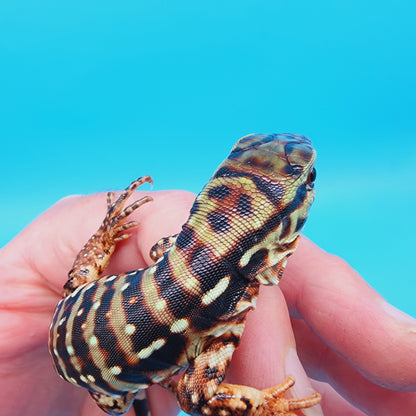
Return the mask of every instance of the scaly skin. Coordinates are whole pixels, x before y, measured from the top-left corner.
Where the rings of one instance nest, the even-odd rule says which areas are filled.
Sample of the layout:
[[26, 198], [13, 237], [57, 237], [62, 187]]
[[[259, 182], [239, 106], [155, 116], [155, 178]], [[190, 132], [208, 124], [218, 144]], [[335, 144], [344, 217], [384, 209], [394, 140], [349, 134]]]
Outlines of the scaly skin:
[[[301, 230], [314, 197], [315, 153], [308, 138], [294, 135], [251, 135], [240, 139], [195, 200], [189, 218], [178, 235], [162, 240], [151, 250], [154, 266], [116, 276], [101, 277], [118, 241], [129, 237], [124, 231], [137, 224], [133, 222], [123, 224], [123, 220], [134, 210], [151, 199], [147, 197], [123, 209], [125, 201], [141, 183], [151, 181], [150, 177], [144, 177], [132, 183], [116, 202], [109, 193], [107, 215], [97, 233], [89, 240], [76, 259], [64, 289], [64, 299], [57, 305], [50, 331], [49, 349], [58, 375], [73, 384], [87, 388], [98, 405], [109, 414], [118, 415], [125, 413], [138, 393], [155, 383], [159, 383], [176, 394], [180, 406], [186, 413], [219, 416], [294, 415], [293, 411], [315, 405], [321, 400], [318, 393], [304, 399], [285, 399], [282, 394], [294, 384], [293, 377], [278, 386], [260, 391], [251, 387], [231, 385], [223, 382], [232, 354], [238, 346], [248, 311], [254, 308], [260, 284], [277, 284], [284, 270], [287, 259], [295, 250]], [[185, 370], [177, 384], [171, 377], [181, 370]]]

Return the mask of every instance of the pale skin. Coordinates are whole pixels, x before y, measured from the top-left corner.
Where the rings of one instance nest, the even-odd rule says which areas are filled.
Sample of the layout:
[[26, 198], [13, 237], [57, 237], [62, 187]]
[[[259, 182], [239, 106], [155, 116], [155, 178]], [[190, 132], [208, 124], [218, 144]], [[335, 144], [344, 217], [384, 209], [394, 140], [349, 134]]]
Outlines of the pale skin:
[[[228, 382], [264, 388], [279, 384], [289, 375], [296, 377], [296, 383], [289, 393], [297, 397], [305, 397], [318, 390], [322, 395], [322, 404], [302, 411], [306, 415], [358, 416], [363, 415], [414, 415], [416, 407], [416, 320], [393, 308], [342, 260], [323, 251], [306, 238], [302, 238], [297, 251], [291, 258], [279, 287], [262, 287], [256, 311], [250, 313], [240, 347], [234, 355], [227, 376]], [[2, 413], [12, 416], [76, 416], [97, 416], [104, 415], [85, 391], [59, 379], [52, 366], [47, 347], [47, 336], [50, 320], [75, 256], [89, 237], [96, 231], [106, 212], [106, 195], [98, 194], [85, 197], [81, 196], [69, 197], [59, 202], [43, 214], [0, 251], [0, 396]], [[152, 262], [148, 254], [152, 245], [162, 237], [177, 233], [187, 217], [195, 195], [184, 192], [136, 192], [135, 198], [151, 194], [155, 201], [145, 205], [130, 216], [140, 224], [131, 231], [131, 238], [119, 244], [107, 273], [116, 273], [148, 266]], [[174, 396], [156, 385], [147, 391], [153, 416], [174, 416], [178, 410]], [[318, 382], [309, 379], [306, 372], [312, 377], [322, 381]], [[326, 382], [337, 388], [337, 394]], [[126, 415], [134, 415], [132, 408]]]

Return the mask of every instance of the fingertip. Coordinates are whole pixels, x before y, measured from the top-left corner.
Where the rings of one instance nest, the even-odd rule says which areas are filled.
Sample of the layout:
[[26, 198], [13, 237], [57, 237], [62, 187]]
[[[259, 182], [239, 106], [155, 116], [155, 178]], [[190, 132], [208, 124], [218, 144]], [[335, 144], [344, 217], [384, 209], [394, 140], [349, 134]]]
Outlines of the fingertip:
[[148, 398], [148, 402], [150, 410], [150, 414], [153, 416], [172, 416], [177, 415], [180, 409], [177, 403], [175, 395], [169, 391], [164, 389], [158, 385], [154, 385], [145, 391]]
[[[286, 356], [285, 363], [285, 371], [288, 376], [293, 376], [295, 379], [295, 384], [291, 387], [289, 391], [292, 397], [299, 399], [302, 399], [313, 395], [316, 391], [312, 386], [311, 382], [304, 369], [299, 359], [295, 348], [289, 348]], [[322, 407], [318, 404], [308, 408], [301, 410], [305, 416], [323, 416]]]

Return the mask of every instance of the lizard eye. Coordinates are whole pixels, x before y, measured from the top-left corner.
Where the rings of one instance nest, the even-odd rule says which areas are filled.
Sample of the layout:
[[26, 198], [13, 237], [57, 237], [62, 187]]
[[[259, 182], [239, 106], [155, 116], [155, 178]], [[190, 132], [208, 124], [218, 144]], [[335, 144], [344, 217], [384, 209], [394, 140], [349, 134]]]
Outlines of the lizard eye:
[[314, 167], [309, 173], [307, 180], [308, 185], [311, 186], [312, 186], [316, 178], [316, 170]]

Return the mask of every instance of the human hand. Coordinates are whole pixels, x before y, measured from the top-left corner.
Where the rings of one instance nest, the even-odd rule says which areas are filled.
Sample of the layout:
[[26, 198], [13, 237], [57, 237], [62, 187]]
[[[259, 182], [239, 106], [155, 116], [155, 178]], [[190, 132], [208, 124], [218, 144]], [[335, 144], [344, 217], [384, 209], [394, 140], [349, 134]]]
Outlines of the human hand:
[[[297, 382], [291, 390], [298, 398], [311, 394], [312, 390], [294, 349], [294, 337], [282, 290], [290, 310], [299, 354], [305, 367], [316, 378], [330, 381], [357, 406], [374, 415], [391, 414], [412, 415], [416, 406], [416, 380], [415, 344], [416, 324], [410, 317], [404, 317], [394, 310], [400, 322], [392, 316], [383, 300], [342, 261], [323, 252], [304, 238], [290, 261], [280, 287], [262, 288], [257, 310], [250, 313], [240, 347], [234, 355], [228, 375], [228, 381], [262, 388], [278, 384], [289, 375], [295, 375]], [[53, 369], [47, 349], [47, 333], [54, 307], [61, 296], [61, 290], [76, 254], [101, 222], [106, 210], [104, 194], [86, 197], [71, 197], [63, 200], [42, 215], [0, 252], [0, 277], [3, 283], [0, 298], [0, 330], [3, 336], [0, 342], [1, 394], [3, 411], [8, 415], [103, 415], [84, 389], [77, 388], [59, 379]], [[185, 221], [194, 196], [183, 192], [153, 192], [154, 203], [143, 206], [131, 218], [140, 221], [140, 226], [132, 231], [132, 238], [119, 244], [108, 271], [115, 273], [150, 265], [149, 248], [161, 237], [176, 233]], [[326, 414], [355, 416], [364, 414], [344, 401], [324, 384], [313, 385], [324, 394], [322, 406]], [[157, 386], [148, 389], [149, 403], [154, 416], [174, 415], [177, 409], [173, 395]], [[318, 407], [304, 410], [304, 414], [318, 414]], [[132, 409], [127, 415], [135, 415]]]

